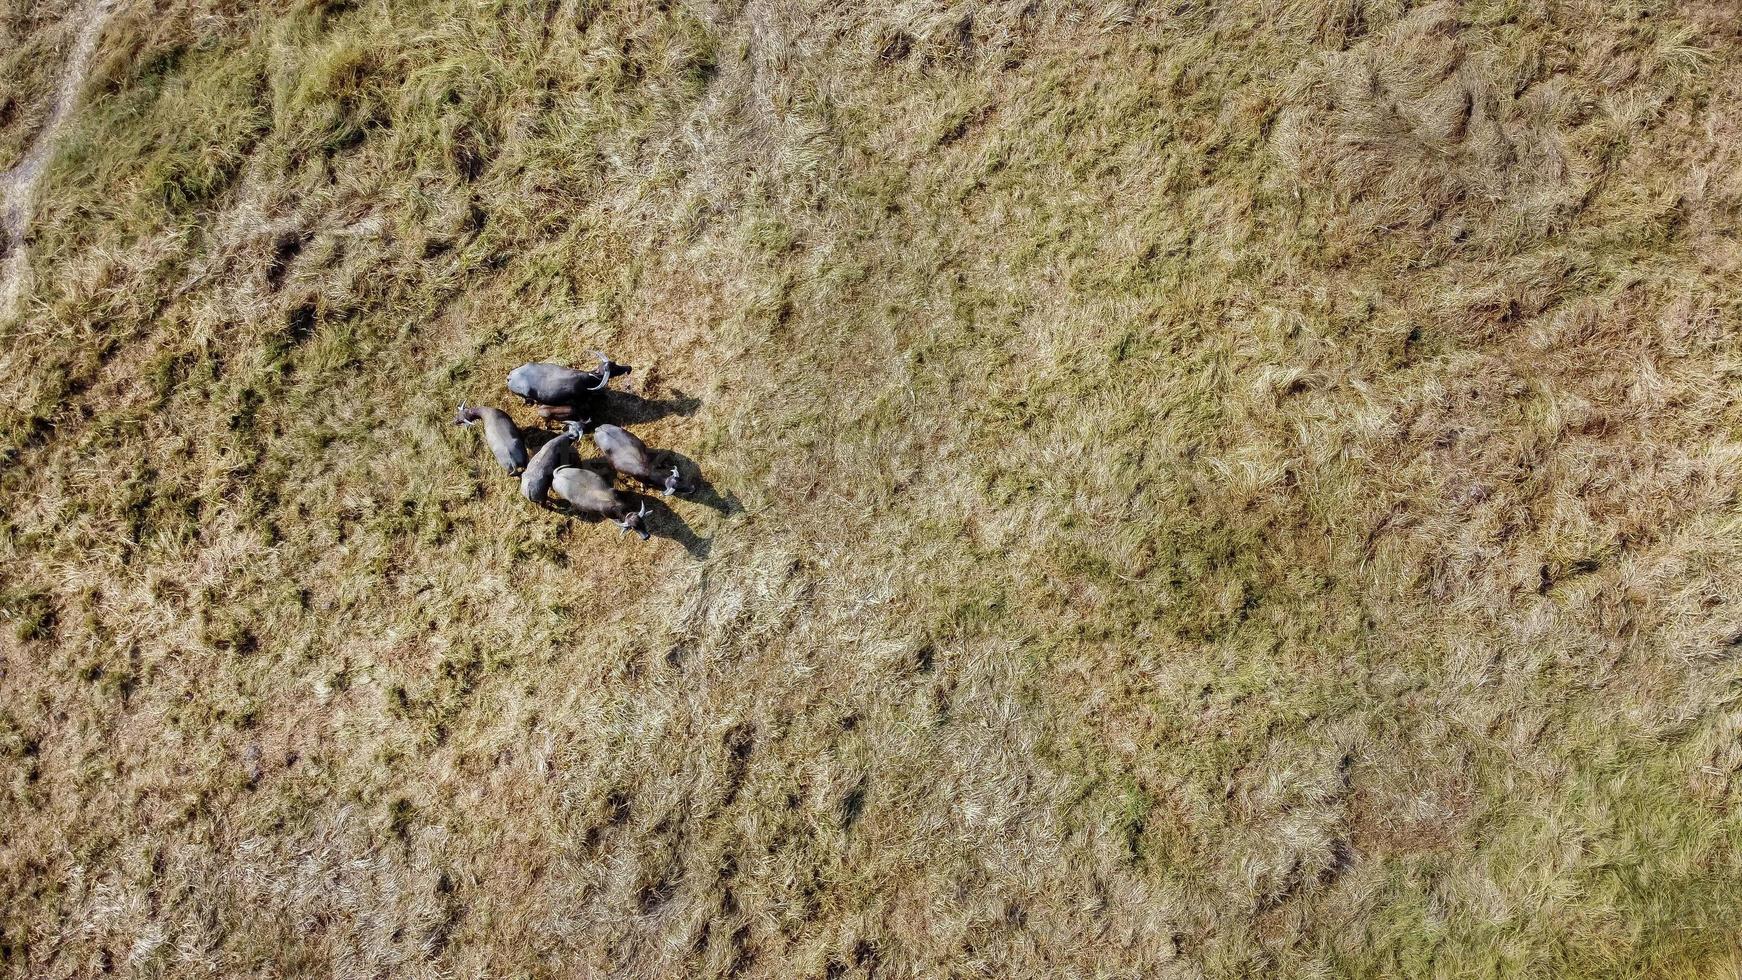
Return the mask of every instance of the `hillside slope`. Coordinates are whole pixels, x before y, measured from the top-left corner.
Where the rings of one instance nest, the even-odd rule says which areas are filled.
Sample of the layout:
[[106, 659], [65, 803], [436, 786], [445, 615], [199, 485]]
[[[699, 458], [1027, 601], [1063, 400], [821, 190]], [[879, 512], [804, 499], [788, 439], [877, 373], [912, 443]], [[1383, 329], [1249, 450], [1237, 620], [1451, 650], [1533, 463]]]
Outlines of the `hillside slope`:
[[[1734, 911], [1742, 901], [1742, 401], [1742, 16], [1723, 3], [1528, 0], [1054, 4], [365, 0], [117, 0], [76, 110], [60, 130], [25, 242], [30, 276], [0, 330], [0, 962], [10, 976], [1712, 976], [1741, 966]], [[598, 347], [635, 366], [612, 414], [707, 474], [697, 498], [657, 505], [648, 544], [528, 506], [452, 408], [508, 401], [500, 379], [525, 359], [585, 360]], [[0, 165], [37, 138], [73, 26], [57, 4], [0, 19], [17, 52], [0, 113]]]

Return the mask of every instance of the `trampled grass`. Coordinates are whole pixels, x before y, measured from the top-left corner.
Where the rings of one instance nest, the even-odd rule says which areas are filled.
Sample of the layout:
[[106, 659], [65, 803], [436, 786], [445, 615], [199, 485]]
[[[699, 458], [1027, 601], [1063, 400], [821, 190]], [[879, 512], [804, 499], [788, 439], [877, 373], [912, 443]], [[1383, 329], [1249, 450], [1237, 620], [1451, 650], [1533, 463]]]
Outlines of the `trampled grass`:
[[[14, 976], [1714, 976], [1737, 970], [1742, 871], [1739, 365], [1742, 19], [1726, 5], [1659, 2], [896, 4], [121, 0], [40, 188], [19, 307], [0, 323], [0, 963]], [[527, 505], [473, 433], [448, 425], [457, 401], [510, 406], [500, 379], [525, 359], [584, 360], [597, 347], [636, 367], [612, 414], [701, 468], [709, 488], [656, 509], [647, 545]], [[0, 109], [0, 164], [35, 138], [68, 29], [63, 6], [0, 16], [14, 59]]]

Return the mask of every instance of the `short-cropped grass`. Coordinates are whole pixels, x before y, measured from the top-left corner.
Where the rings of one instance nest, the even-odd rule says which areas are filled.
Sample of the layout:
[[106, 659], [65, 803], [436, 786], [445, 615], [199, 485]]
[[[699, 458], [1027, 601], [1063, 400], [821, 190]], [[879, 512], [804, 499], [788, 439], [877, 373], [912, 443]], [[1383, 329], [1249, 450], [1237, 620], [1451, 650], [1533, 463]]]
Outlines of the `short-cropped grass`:
[[[1742, 17], [1730, 4], [1556, 0], [856, 4], [594, 0], [121, 0], [53, 156], [27, 237], [29, 280], [0, 335], [0, 972], [21, 976], [1713, 977], [1737, 971], [1742, 890]], [[529, 506], [452, 413], [459, 400], [509, 407], [502, 376], [525, 359], [584, 360], [598, 347], [635, 366], [609, 411], [707, 477], [695, 498], [656, 503], [649, 544]], [[1, 15], [0, 164], [34, 139], [69, 25], [32, 7]]]

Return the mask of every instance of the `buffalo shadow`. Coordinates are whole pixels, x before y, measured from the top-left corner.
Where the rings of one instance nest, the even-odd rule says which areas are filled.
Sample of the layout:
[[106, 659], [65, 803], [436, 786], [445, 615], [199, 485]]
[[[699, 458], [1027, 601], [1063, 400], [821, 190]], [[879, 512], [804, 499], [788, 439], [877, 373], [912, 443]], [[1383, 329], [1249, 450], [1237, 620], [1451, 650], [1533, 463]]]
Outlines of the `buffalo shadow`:
[[609, 423], [623, 426], [647, 424], [672, 416], [690, 417], [696, 414], [702, 404], [701, 399], [675, 389], [670, 398], [650, 398], [624, 390], [609, 389], [604, 392], [601, 400], [593, 405], [594, 415], [592, 421], [594, 425]]
[[646, 503], [649, 512], [644, 519], [644, 526], [651, 536], [671, 540], [682, 545], [692, 558], [699, 560], [707, 558], [711, 552], [713, 537], [701, 537], [679, 514], [657, 495], [638, 494], [631, 492], [624, 494], [639, 507], [641, 503]]
[[654, 455], [659, 459], [661, 471], [673, 466], [679, 470], [680, 484], [685, 490], [676, 495], [677, 499], [702, 505], [727, 516], [743, 512], [743, 507], [736, 495], [728, 490], [723, 492], [709, 481], [698, 462], [688, 456], [672, 449], [654, 450]]
[[[644, 502], [649, 511], [643, 519], [643, 525], [651, 538], [662, 538], [681, 544], [690, 556], [698, 560], [706, 559], [711, 554], [712, 538], [699, 535], [685, 520], [661, 500], [644, 495], [619, 491], [637, 508]], [[599, 514], [580, 512], [566, 507], [559, 501], [554, 501], [548, 508], [570, 519], [591, 525], [600, 525], [618, 532], [618, 536], [627, 535], [616, 524]]]
[[[624, 427], [647, 424], [672, 416], [691, 417], [699, 410], [702, 400], [679, 391], [669, 398], [649, 398], [626, 391], [608, 390], [597, 399], [560, 407], [572, 408], [576, 420], [582, 423], [584, 433], [589, 433], [600, 425], [612, 424]], [[541, 418], [521, 427], [521, 433], [530, 454], [566, 428], [567, 420], [546, 420]], [[525, 407], [536, 408], [536, 404], [528, 403]]]

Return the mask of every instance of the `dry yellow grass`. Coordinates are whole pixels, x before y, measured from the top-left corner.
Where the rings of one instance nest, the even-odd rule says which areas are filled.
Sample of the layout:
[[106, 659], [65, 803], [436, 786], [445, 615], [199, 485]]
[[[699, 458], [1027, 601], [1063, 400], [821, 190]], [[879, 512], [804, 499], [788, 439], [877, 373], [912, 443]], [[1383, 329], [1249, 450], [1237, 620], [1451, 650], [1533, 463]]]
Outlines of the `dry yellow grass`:
[[[1741, 340], [1742, 18], [1727, 4], [1521, 0], [1062, 4], [902, 4], [121, 0], [40, 191], [19, 310], [0, 324], [0, 966], [14, 976], [1718, 976], [1737, 971], [1742, 872]], [[713, 490], [657, 510], [647, 546], [527, 506], [473, 434], [447, 424], [459, 399], [504, 405], [507, 368], [601, 348], [637, 367], [615, 409], [647, 441], [695, 459]], [[31, 51], [60, 50], [68, 26], [36, 8], [0, 20]], [[1, 103], [38, 106], [55, 83], [39, 60]], [[37, 108], [0, 124], [10, 154], [29, 144]]]
[[68, 53], [66, 48], [77, 29], [69, 15], [75, 6], [71, 0], [33, 0], [27, 3], [13, 2], [0, 9], [0, 77], [6, 78], [6, 87], [0, 90], [0, 172], [12, 168], [42, 129], [51, 110], [58, 71]]

